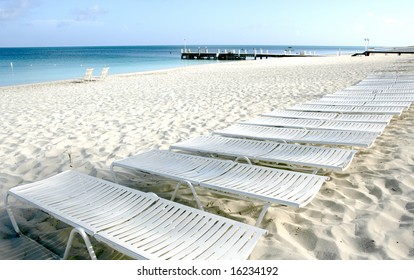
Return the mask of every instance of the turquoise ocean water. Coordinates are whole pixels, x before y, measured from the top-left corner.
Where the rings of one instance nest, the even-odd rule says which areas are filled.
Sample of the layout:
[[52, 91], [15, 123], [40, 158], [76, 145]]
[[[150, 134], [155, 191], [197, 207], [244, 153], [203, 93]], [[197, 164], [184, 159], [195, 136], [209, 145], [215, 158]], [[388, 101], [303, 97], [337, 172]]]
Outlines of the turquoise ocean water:
[[[212, 60], [181, 60], [180, 55], [184, 46], [115, 46], [117, 47], [53, 47], [31, 48], [0, 48], [0, 86], [5, 86], [82, 78], [86, 68], [95, 68], [94, 75], [98, 75], [103, 67], [110, 67], [110, 74], [120, 74], [173, 68], [205, 63], [223, 63]], [[209, 52], [215, 52], [219, 49], [222, 51], [239, 50], [251, 52], [255, 50], [277, 54], [281, 54], [285, 51], [293, 53], [299, 53], [303, 51], [315, 53], [319, 55], [335, 54], [339, 51], [343, 54], [351, 54], [364, 48], [360, 46], [266, 46], [246, 46], [238, 45], [232, 46], [228, 45], [210, 46], [185, 46], [193, 52], [197, 52], [199, 47], [204, 51], [207, 47]]]

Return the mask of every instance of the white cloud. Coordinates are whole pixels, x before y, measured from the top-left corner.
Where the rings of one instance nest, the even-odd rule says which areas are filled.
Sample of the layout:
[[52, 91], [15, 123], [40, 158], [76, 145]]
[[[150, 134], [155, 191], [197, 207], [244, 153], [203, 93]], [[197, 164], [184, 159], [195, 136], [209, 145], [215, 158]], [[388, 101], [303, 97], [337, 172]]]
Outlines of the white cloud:
[[371, 18], [375, 17], [375, 14], [371, 11], [369, 11], [365, 13], [365, 16]]
[[103, 23], [97, 20], [98, 16], [108, 12], [98, 5], [94, 5], [87, 9], [82, 10], [78, 9], [72, 11], [73, 18], [53, 19], [44, 19], [34, 20], [30, 22], [31, 25], [47, 27], [54, 27], [61, 28], [69, 26], [79, 25], [83, 24], [94, 25], [100, 25]]
[[29, 25], [40, 27], [51, 28], [62, 28], [70, 26], [82, 26], [86, 24], [86, 25], [91, 26], [101, 26], [103, 22], [95, 21], [80, 21], [73, 19], [43, 19], [41, 20], [34, 20], [29, 23]]
[[404, 21], [391, 17], [386, 17], [382, 19], [382, 21], [386, 26], [391, 27], [403, 27], [405, 25]]
[[107, 11], [104, 9], [99, 5], [93, 5], [93, 6], [87, 9], [81, 10], [78, 9], [74, 11], [76, 21], [95, 21], [98, 16], [106, 13]]
[[367, 28], [366, 27], [363, 23], [355, 22], [353, 25], [353, 27], [355, 34], [362, 36], [366, 36], [365, 35], [367, 31]]
[[128, 32], [130, 29], [128, 25], [124, 24], [123, 24], [121, 28], [121, 31], [124, 32]]
[[29, 0], [0, 0], [0, 21], [3, 21], [12, 20], [24, 15], [24, 14], [27, 10], [33, 6], [34, 2], [35, 1]]
[[45, 27], [62, 27], [71, 25], [75, 23], [76, 23], [76, 21], [72, 19], [43, 19], [41, 20], [34, 20], [30, 22], [30, 25]]

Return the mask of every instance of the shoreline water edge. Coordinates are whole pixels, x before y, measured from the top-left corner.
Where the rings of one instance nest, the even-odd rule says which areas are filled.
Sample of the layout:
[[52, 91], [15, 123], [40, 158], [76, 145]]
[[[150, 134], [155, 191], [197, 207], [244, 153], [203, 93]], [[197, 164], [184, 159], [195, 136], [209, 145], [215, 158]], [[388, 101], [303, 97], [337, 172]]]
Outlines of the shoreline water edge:
[[343, 46], [261, 46], [221, 45], [197, 46], [134, 46], [104, 47], [60, 47], [26, 48], [0, 48], [0, 86], [6, 86], [63, 80], [80, 78], [87, 68], [94, 68], [96, 76], [103, 67], [110, 67], [110, 74], [123, 74], [190, 66], [199, 64], [218, 63], [214, 60], [181, 60], [181, 52], [188, 51], [195, 53], [199, 51], [217, 52], [246, 51], [268, 52], [274, 54], [298, 54], [302, 52], [309, 52], [319, 55], [351, 54], [361, 50], [361, 47]]
[[[111, 181], [110, 165], [113, 161], [153, 149], [168, 149], [170, 145], [202, 135], [206, 135], [240, 121], [248, 120], [276, 109], [281, 109], [308, 101], [349, 87], [373, 73], [398, 69], [414, 72], [413, 60], [408, 57], [377, 55], [368, 57], [337, 56], [272, 59], [226, 63], [215, 63], [148, 72], [110, 75], [104, 80], [79, 83], [72, 80], [0, 87], [0, 107], [2, 114], [0, 137], [0, 247], [15, 240], [11, 224], [4, 208], [4, 193], [15, 186], [40, 180], [66, 170], [74, 170]], [[355, 260], [414, 259], [414, 210], [414, 109], [410, 108], [399, 117], [395, 117], [371, 149], [359, 149], [350, 168], [341, 172], [329, 172], [330, 181], [326, 182], [311, 203], [302, 209], [275, 205], [270, 207], [261, 225], [269, 234], [261, 239], [250, 256], [251, 260], [294, 260], [312, 259]], [[62, 256], [65, 241], [70, 231], [68, 227], [41, 212], [22, 205], [15, 211], [25, 233]], [[200, 200], [208, 212], [253, 225], [260, 210], [259, 206], [251, 202], [219, 195], [200, 189]], [[167, 180], [155, 180], [126, 172], [120, 174], [120, 183], [147, 192], [153, 192], [164, 198], [170, 198], [176, 184]], [[100, 259], [125, 258], [103, 244], [97, 244]], [[178, 202], [195, 207], [192, 192], [182, 189], [177, 198]], [[73, 247], [73, 259], [87, 259], [88, 255], [82, 244]], [[2, 251], [0, 259], [8, 259], [7, 251]]]

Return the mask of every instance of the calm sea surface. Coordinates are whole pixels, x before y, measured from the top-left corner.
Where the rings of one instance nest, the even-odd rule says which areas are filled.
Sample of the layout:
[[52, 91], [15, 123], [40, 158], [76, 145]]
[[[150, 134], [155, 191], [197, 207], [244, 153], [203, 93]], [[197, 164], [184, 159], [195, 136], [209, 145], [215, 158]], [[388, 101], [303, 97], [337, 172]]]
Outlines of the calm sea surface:
[[[0, 48], [0, 86], [5, 86], [82, 78], [86, 68], [94, 68], [96, 77], [103, 67], [110, 67], [110, 74], [119, 74], [173, 68], [205, 63], [223, 63], [212, 60], [181, 60], [180, 55], [184, 46], [118, 46], [116, 47], [55, 47], [33, 48]], [[207, 48], [209, 52], [226, 51], [239, 50], [253, 52], [254, 50], [278, 54], [286, 52], [297, 53], [303, 51], [315, 53], [318, 55], [335, 54], [339, 51], [343, 54], [350, 54], [363, 49], [363, 47], [325, 46], [222, 46], [213, 46], [185, 46], [193, 52], [197, 52], [199, 47], [203, 52]]]

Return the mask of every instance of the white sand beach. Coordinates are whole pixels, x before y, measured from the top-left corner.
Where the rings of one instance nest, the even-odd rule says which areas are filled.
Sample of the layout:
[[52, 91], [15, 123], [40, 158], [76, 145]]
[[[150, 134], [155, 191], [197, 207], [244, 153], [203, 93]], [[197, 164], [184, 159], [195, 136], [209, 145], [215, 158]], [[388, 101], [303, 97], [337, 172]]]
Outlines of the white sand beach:
[[[283, 108], [341, 90], [377, 71], [401, 67], [414, 72], [414, 63], [409, 62], [410, 56], [403, 57], [377, 55], [368, 57], [301, 57], [211, 64], [161, 71], [121, 75], [109, 75], [104, 81], [81, 83], [67, 81], [0, 88], [0, 109], [1, 113], [0, 134], [0, 245], [13, 237], [13, 231], [4, 209], [4, 193], [12, 187], [46, 178], [65, 170], [75, 170], [111, 181], [110, 165], [113, 161], [155, 148], [166, 149], [172, 144], [226, 127], [238, 121], [247, 120], [277, 108]], [[398, 118], [394, 118], [372, 148], [360, 150], [349, 169], [343, 172], [332, 172], [327, 174], [332, 179], [324, 184], [319, 193], [309, 205], [299, 209], [276, 205], [270, 207], [261, 226], [270, 233], [261, 239], [250, 256], [252, 260], [329, 259], [349, 260], [360, 259], [414, 259], [414, 107]], [[199, 189], [201, 200], [207, 211], [253, 225], [261, 208], [258, 204], [217, 195]], [[39, 242], [61, 246], [69, 231], [62, 225], [38, 211], [24, 209], [18, 212], [23, 231], [32, 236], [42, 235]], [[142, 180], [133, 174], [121, 173], [122, 184], [170, 198], [175, 184], [164, 181]], [[191, 192], [183, 188], [178, 195], [178, 202], [196, 207]], [[97, 252], [101, 258], [119, 257], [104, 246]], [[79, 249], [78, 258], [84, 257]]]

